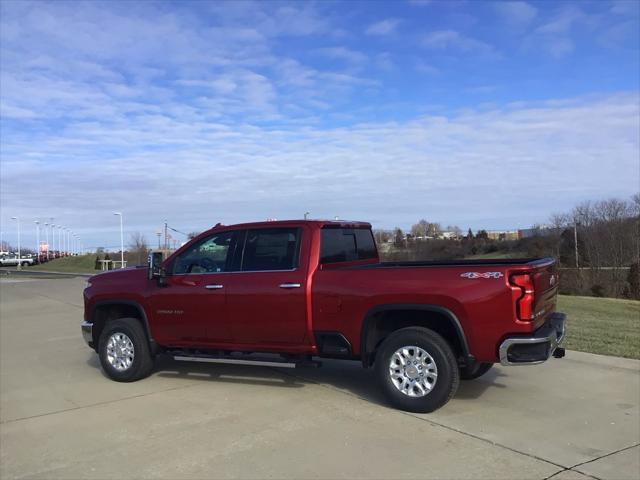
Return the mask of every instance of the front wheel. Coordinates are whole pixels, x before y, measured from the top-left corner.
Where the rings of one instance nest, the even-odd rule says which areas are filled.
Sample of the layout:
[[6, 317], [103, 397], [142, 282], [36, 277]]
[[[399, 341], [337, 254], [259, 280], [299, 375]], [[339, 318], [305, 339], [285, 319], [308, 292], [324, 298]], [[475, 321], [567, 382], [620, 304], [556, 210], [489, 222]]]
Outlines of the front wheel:
[[134, 318], [124, 318], [111, 321], [106, 324], [100, 336], [98, 352], [103, 370], [113, 380], [121, 382], [132, 382], [146, 377], [152, 372], [154, 362], [150, 350], [146, 334], [140, 322]]
[[425, 328], [411, 327], [396, 331], [385, 339], [376, 355], [375, 366], [376, 376], [386, 397], [393, 406], [402, 410], [423, 413], [431, 412], [443, 406], [454, 396], [459, 384], [459, 371], [454, 353], [446, 340], [435, 332]]

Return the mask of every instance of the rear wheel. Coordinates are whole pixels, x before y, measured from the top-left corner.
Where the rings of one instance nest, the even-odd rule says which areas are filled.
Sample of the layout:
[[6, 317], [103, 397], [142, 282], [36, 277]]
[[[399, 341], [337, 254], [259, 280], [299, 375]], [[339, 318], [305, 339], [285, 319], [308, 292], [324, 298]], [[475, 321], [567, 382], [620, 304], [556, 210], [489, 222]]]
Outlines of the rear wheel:
[[468, 366], [466, 366], [460, 369], [460, 378], [463, 380], [472, 380], [478, 378], [486, 373], [493, 367], [493, 363], [484, 363], [478, 362]]
[[154, 360], [150, 352], [147, 336], [140, 322], [134, 318], [124, 318], [111, 321], [106, 324], [100, 336], [98, 352], [103, 370], [111, 379], [121, 382], [131, 382], [144, 378], [150, 374], [153, 368]]
[[441, 407], [451, 399], [457, 390], [459, 383], [459, 371], [454, 354], [449, 344], [438, 334], [425, 328], [411, 327], [396, 331], [385, 339], [376, 355], [375, 368], [377, 378], [386, 397], [393, 406], [402, 410], [424, 413], [431, 412]]

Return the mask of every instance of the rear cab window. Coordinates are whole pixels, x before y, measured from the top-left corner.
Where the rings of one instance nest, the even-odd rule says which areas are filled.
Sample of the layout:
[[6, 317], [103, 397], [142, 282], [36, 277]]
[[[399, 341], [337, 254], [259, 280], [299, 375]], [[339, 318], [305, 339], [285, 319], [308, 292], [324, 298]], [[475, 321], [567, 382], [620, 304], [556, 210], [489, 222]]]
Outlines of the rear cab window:
[[241, 261], [241, 271], [272, 271], [293, 270], [298, 268], [301, 232], [300, 228], [260, 228], [247, 230]]
[[347, 262], [355, 262], [377, 260], [378, 256], [372, 232], [369, 228], [345, 228], [329, 226], [324, 226], [321, 231], [321, 242], [320, 263], [323, 265]]

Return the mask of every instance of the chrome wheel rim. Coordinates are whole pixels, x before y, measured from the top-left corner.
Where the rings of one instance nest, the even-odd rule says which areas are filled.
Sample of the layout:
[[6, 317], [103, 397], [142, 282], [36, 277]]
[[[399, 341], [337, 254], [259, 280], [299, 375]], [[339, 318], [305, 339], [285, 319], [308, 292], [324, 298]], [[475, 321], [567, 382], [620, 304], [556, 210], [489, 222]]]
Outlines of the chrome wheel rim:
[[433, 389], [437, 380], [437, 367], [435, 362], [431, 355], [425, 350], [416, 346], [404, 346], [395, 351], [391, 358], [389, 365], [389, 374], [392, 384], [401, 392], [410, 397], [422, 397], [428, 395]]
[[134, 359], [134, 345], [130, 338], [125, 334], [121, 332], [116, 332], [111, 335], [107, 341], [106, 354], [109, 364], [115, 369], [119, 371], [124, 371], [131, 367]]

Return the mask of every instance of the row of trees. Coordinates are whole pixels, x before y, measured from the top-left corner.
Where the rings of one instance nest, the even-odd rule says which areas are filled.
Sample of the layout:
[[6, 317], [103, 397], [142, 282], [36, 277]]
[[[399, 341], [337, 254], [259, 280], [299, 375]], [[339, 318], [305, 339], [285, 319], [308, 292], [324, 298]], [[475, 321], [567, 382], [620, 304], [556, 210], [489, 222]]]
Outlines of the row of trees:
[[[438, 238], [439, 224], [422, 220], [411, 227], [411, 235], [405, 235], [399, 227], [392, 231], [375, 231], [383, 260], [393, 261], [412, 260], [435, 260], [492, 257], [533, 257], [552, 256], [558, 259], [562, 277], [561, 288], [564, 293], [621, 297], [640, 298], [640, 264], [640, 194], [636, 194], [630, 200], [616, 199], [581, 203], [569, 212], [553, 215], [550, 219], [550, 225], [535, 228], [535, 234], [526, 238], [498, 241], [489, 239], [487, 232], [482, 230], [474, 234], [469, 230], [466, 235], [453, 239]], [[416, 241], [418, 237], [433, 238], [428, 241]]]

